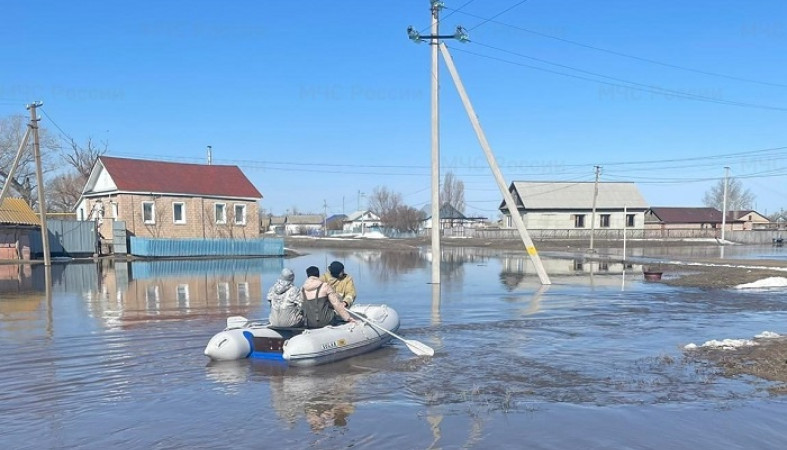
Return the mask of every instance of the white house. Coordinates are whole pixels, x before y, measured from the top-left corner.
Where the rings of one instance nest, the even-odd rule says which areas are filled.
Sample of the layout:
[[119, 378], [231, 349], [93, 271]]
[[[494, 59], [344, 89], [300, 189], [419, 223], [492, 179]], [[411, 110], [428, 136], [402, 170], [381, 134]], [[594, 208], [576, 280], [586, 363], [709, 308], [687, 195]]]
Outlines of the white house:
[[[644, 215], [649, 207], [634, 183], [626, 182], [534, 182], [514, 181], [509, 188], [516, 203], [517, 209], [527, 229], [624, 229], [644, 229]], [[513, 228], [512, 219], [504, 200], [499, 207], [504, 216], [503, 227]], [[592, 223], [595, 204], [595, 228]]]
[[[440, 228], [445, 229], [457, 227], [480, 228], [486, 226], [486, 217], [468, 217], [447, 202], [442, 204], [439, 211], [440, 221]], [[432, 218], [431, 204], [426, 204], [421, 210], [423, 218], [421, 224], [421, 228], [425, 230], [431, 229], [433, 221]]]
[[362, 234], [367, 232], [369, 228], [381, 226], [381, 220], [379, 216], [368, 210], [361, 211], [357, 211], [350, 214], [343, 221], [343, 231], [346, 232], [360, 233]]

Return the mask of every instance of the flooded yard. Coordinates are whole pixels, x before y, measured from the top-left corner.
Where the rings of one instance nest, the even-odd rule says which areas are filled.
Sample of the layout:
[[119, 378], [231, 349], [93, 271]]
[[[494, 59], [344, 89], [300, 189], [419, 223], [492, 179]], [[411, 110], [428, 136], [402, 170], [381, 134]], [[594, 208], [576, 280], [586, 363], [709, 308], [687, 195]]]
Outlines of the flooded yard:
[[[782, 419], [787, 399], [768, 390], [775, 384], [749, 376], [728, 377], [716, 366], [687, 357], [683, 346], [715, 339], [750, 338], [766, 330], [784, 334], [787, 309], [785, 290], [697, 289], [644, 281], [641, 265], [543, 258], [553, 285], [541, 286], [527, 256], [495, 249], [444, 248], [440, 288], [431, 285], [431, 258], [427, 250], [308, 250], [310, 254], [286, 259], [74, 263], [52, 266], [52, 289], [45, 289], [47, 276], [40, 265], [0, 283], [0, 344], [5, 349], [0, 374], [1, 433], [6, 448], [334, 448], [756, 448], [780, 448], [787, 438]], [[295, 368], [253, 360], [212, 363], [201, 353], [209, 338], [224, 327], [227, 315], [265, 318], [269, 311], [264, 296], [284, 266], [292, 267], [300, 284], [309, 265], [325, 268], [332, 260], [342, 260], [359, 291], [358, 303], [385, 303], [399, 311], [402, 337], [421, 341], [437, 350], [433, 358], [416, 357], [397, 339], [378, 351], [331, 364], [309, 368]], [[671, 254], [642, 254], [646, 257], [663, 257]]]

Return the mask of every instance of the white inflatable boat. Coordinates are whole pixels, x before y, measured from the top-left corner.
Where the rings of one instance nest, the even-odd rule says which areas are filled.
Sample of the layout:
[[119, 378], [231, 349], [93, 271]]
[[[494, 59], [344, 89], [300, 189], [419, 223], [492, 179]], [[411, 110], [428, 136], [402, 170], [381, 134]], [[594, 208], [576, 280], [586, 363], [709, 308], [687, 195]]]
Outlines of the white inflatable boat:
[[250, 321], [240, 315], [227, 318], [227, 328], [211, 338], [203, 353], [213, 360], [231, 360], [247, 358], [257, 358], [284, 361], [292, 365], [305, 366], [322, 364], [358, 355], [378, 348], [389, 341], [400, 325], [398, 313], [393, 309], [385, 305], [353, 305], [351, 312], [357, 317], [356, 322], [314, 329], [274, 328], [262, 321]]

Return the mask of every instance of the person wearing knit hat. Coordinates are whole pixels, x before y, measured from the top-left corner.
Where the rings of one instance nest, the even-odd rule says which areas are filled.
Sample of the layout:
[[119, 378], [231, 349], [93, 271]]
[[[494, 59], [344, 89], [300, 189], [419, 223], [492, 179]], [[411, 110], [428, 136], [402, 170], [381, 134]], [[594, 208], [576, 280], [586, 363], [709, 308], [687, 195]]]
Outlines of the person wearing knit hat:
[[294, 284], [294, 274], [292, 270], [288, 268], [283, 268], [279, 277], [269, 291], [267, 297], [271, 307], [269, 319], [271, 326], [287, 328], [294, 327], [300, 327], [303, 323], [302, 300], [301, 292]]
[[341, 323], [339, 319], [348, 322], [355, 322], [355, 319], [347, 311], [340, 298], [329, 284], [322, 281], [319, 277], [319, 270], [316, 266], [311, 266], [306, 269], [307, 279], [301, 289], [302, 303], [305, 326], [310, 329], [319, 328], [330, 325], [337, 325]]
[[344, 271], [344, 265], [339, 261], [333, 261], [328, 267], [328, 273], [323, 274], [320, 279], [332, 287], [333, 289], [340, 297], [345, 306], [349, 308], [354, 302], [357, 296], [357, 294], [353, 278]]

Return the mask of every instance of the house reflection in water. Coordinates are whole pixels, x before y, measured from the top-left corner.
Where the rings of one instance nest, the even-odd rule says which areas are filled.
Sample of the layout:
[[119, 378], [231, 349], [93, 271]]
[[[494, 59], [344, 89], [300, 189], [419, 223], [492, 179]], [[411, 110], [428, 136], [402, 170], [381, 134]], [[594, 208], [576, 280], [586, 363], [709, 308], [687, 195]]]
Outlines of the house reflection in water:
[[[576, 283], [589, 282], [596, 285], [617, 285], [621, 283], [620, 276], [624, 273], [629, 274], [642, 273], [642, 266], [638, 264], [623, 263], [619, 261], [592, 260], [583, 258], [566, 259], [548, 258], [542, 257], [542, 262], [546, 271], [554, 283]], [[502, 269], [500, 275], [501, 282], [509, 291], [526, 286], [530, 287], [539, 283], [538, 275], [533, 264], [527, 255], [504, 255], [502, 259]]]
[[[283, 267], [282, 258], [255, 258], [248, 259], [133, 261], [100, 260], [96, 262], [57, 264], [52, 265], [52, 290], [53, 294], [80, 294], [86, 301], [86, 307], [91, 315], [111, 323], [156, 319], [179, 318], [192, 314], [203, 316], [242, 314], [261, 305], [263, 300], [262, 283], [263, 274], [270, 274], [273, 279]], [[36, 299], [35, 305], [42, 299], [46, 288], [43, 266], [10, 265], [0, 267], [0, 294], [4, 299], [23, 293]]]
[[217, 314], [222, 316], [245, 313], [251, 307], [259, 306], [263, 300], [262, 273], [278, 273], [284, 265], [281, 258], [248, 259], [186, 260], [145, 261], [115, 264], [113, 269], [102, 270], [102, 279], [99, 284], [100, 289], [97, 293], [108, 308], [119, 310], [123, 321], [146, 320], [152, 318], [178, 318], [188, 314], [208, 315]]

